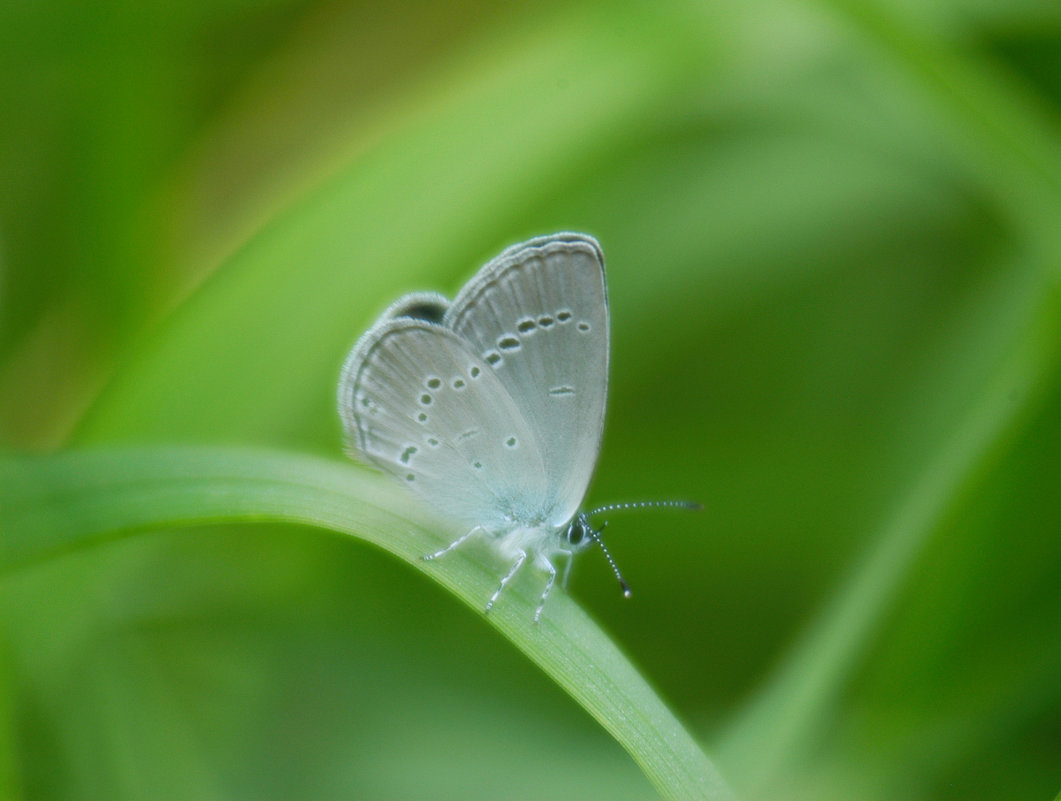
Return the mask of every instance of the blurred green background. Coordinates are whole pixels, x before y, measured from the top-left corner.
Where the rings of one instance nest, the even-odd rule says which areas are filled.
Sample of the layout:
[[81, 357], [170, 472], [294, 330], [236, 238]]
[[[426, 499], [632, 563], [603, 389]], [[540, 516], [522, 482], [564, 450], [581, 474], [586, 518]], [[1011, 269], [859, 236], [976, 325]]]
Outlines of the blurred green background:
[[[624, 603], [599, 552], [580, 558], [571, 590], [622, 646], [747, 799], [1052, 799], [1061, 786], [1061, 391], [1057, 371], [1061, 222], [1061, 5], [1043, 1], [746, 2], [409, 3], [1, 1], [0, 25], [0, 446], [11, 454], [134, 443], [248, 444], [341, 458], [334, 389], [346, 349], [398, 293], [432, 287], [452, 295], [480, 264], [511, 242], [562, 229], [597, 235], [608, 259], [613, 332], [612, 385], [603, 451], [588, 502], [689, 496], [705, 503], [702, 515], [647, 514], [613, 519], [608, 540], [635, 593]], [[23, 799], [433, 799], [654, 798], [654, 790], [628, 757], [588, 716], [484, 621], [419, 573], [363, 543], [306, 527], [249, 526], [152, 532], [3, 575], [0, 587], [0, 794]]]

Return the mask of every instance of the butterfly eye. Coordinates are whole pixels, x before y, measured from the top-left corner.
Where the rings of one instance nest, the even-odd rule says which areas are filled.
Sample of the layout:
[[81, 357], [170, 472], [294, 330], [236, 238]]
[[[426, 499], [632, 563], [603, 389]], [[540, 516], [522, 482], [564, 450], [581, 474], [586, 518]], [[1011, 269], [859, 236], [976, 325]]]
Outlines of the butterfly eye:
[[569, 544], [576, 546], [580, 545], [586, 538], [586, 534], [584, 526], [580, 521], [576, 520], [571, 523], [566, 532], [566, 538]]

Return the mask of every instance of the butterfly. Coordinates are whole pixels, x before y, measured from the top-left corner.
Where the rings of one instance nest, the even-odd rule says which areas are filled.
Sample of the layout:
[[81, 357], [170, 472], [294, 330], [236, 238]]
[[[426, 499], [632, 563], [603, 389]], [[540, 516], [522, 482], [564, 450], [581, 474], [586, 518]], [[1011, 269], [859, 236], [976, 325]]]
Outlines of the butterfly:
[[599, 544], [627, 597], [631, 592], [590, 518], [605, 511], [653, 506], [697, 507], [681, 500], [616, 504], [580, 511], [599, 454], [607, 395], [609, 355], [609, 310], [602, 248], [591, 235], [561, 232], [512, 246], [482, 267], [451, 302], [436, 292], [414, 292], [396, 300], [355, 344], [343, 366], [338, 389], [338, 405], [349, 452], [397, 478], [439, 513], [465, 527], [465, 534], [424, 559], [437, 559], [475, 536], [485, 539], [509, 566], [484, 609], [488, 613], [513, 578], [527, 562], [547, 577], [533, 620], [538, 622], [557, 578], [557, 559], [566, 559], [562, 582], [565, 586], [574, 554]]

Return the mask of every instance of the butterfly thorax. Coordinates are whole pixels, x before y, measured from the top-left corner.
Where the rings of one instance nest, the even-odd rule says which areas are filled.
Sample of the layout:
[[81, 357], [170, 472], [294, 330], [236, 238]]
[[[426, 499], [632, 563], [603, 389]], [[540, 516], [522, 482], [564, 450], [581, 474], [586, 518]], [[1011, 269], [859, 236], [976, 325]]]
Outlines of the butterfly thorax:
[[591, 546], [593, 541], [588, 522], [581, 513], [570, 521], [559, 526], [548, 523], [544, 518], [532, 524], [518, 523], [493, 533], [499, 548], [506, 555], [525, 551], [540, 558], [549, 559], [563, 554], [570, 555], [581, 551]]

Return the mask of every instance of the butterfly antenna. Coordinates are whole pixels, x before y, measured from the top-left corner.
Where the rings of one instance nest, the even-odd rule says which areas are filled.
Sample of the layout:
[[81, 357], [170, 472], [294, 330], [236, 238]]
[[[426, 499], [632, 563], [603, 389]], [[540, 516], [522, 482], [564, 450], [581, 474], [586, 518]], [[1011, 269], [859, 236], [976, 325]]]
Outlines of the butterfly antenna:
[[607, 525], [606, 521], [599, 532], [587, 525], [586, 529], [591, 537], [601, 548], [621, 587], [624, 597], [630, 598], [632, 593], [628, 585], [625, 581], [614, 560], [604, 543], [600, 535], [603, 530]]
[[678, 508], [690, 510], [702, 510], [702, 505], [696, 502], [675, 500], [664, 500], [660, 501], [644, 501], [608, 504], [598, 507], [586, 512], [587, 517], [601, 513], [615, 511], [622, 511], [653, 508]]

